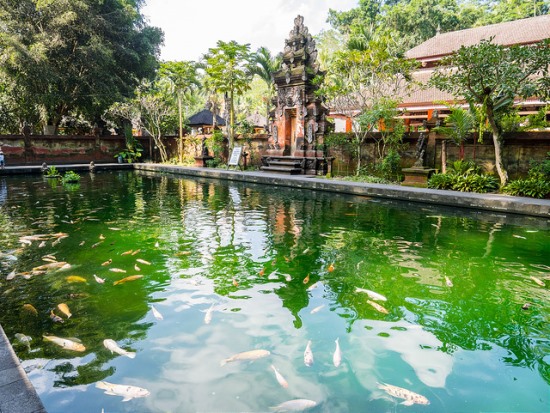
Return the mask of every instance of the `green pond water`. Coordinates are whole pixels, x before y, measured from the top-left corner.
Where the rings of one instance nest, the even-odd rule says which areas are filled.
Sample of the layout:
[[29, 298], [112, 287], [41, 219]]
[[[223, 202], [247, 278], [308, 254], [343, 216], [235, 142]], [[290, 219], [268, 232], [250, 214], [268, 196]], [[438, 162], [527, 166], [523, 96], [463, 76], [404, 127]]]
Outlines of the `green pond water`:
[[[68, 187], [38, 176], [0, 178], [0, 321], [49, 413], [178, 412], [264, 412], [290, 399], [308, 399], [319, 403], [310, 412], [550, 412], [550, 226], [548, 220], [369, 199], [327, 193], [127, 172], [105, 172], [82, 176], [80, 185]], [[151, 395], [125, 402], [95, 386], [100, 381], [146, 388]], [[378, 386], [384, 382], [424, 396], [431, 404], [404, 405]], [[43, 335], [81, 339], [85, 352], [70, 351], [43, 339]], [[69, 263], [70, 268], [30, 276], [33, 269], [48, 263], [47, 259]], [[268, 350], [269, 357], [221, 363], [233, 355], [250, 350]], [[123, 349], [137, 353], [133, 360], [105, 349], [104, 339], [112, 339]], [[308, 340], [315, 362], [309, 367], [303, 361]], [[334, 366], [335, 339], [343, 352], [340, 366]], [[388, 299], [379, 301], [358, 289], [370, 289]], [[279, 385], [271, 365], [287, 380], [288, 388]], [[73, 315], [68, 319], [56, 306], [65, 302]], [[32, 337], [30, 348], [16, 338], [17, 333]], [[136, 275], [143, 276], [114, 286], [115, 281]], [[65, 321], [57, 324], [50, 318], [51, 310]], [[164, 316], [157, 320], [152, 305]], [[94, 274], [106, 282], [95, 282]]]

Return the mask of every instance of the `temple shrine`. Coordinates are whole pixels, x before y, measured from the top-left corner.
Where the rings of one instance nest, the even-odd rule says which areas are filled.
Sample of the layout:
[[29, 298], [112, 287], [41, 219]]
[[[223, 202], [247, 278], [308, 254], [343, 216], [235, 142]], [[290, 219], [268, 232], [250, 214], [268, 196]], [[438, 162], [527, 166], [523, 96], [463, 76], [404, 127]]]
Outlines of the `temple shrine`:
[[315, 94], [317, 87], [312, 80], [317, 76], [323, 76], [317, 61], [317, 53], [315, 41], [304, 24], [303, 16], [297, 16], [294, 21], [294, 26], [285, 42], [281, 69], [273, 74], [273, 80], [275, 84], [276, 96], [272, 99], [276, 109], [272, 113], [271, 136], [269, 148], [262, 160], [262, 170], [295, 174], [326, 174], [332, 158], [327, 158], [322, 144], [326, 126], [326, 116], [329, 110], [323, 103], [322, 99]]

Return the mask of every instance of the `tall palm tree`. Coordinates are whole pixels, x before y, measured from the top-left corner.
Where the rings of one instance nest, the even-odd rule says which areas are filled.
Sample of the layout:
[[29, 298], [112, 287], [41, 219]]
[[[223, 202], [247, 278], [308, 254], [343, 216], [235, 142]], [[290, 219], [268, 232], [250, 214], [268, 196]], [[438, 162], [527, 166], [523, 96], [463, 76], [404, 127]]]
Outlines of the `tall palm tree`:
[[250, 71], [252, 75], [256, 75], [265, 82], [268, 87], [268, 94], [266, 97], [266, 131], [267, 129], [267, 124], [269, 117], [271, 102], [275, 92], [275, 89], [272, 75], [280, 69], [282, 61], [282, 55], [272, 56], [270, 51], [265, 47], [261, 47], [252, 55]]

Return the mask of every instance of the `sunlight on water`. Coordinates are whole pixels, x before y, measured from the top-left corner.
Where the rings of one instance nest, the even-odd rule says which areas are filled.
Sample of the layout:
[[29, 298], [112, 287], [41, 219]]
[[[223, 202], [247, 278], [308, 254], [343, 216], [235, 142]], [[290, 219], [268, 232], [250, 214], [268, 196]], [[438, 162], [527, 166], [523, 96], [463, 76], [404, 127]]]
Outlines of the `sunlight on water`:
[[[335, 194], [156, 175], [116, 172], [82, 176], [81, 185], [70, 187], [39, 177], [0, 177], [0, 321], [49, 412], [264, 412], [295, 399], [292, 408], [314, 412], [550, 412], [550, 303], [550, 226], [547, 220], [344, 196]], [[145, 393], [111, 395], [101, 381], [146, 389]], [[74, 345], [85, 345], [85, 351], [79, 352], [58, 346], [50, 336], [68, 339]], [[306, 366], [304, 352], [309, 341], [313, 362]], [[106, 338], [117, 343], [114, 352], [104, 346]], [[336, 351], [336, 340], [341, 350], [341, 362]]]

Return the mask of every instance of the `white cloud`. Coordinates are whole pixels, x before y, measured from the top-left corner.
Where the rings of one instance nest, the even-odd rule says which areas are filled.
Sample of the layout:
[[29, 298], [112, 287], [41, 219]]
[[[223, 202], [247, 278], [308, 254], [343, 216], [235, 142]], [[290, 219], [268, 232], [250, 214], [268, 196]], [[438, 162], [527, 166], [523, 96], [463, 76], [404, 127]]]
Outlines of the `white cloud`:
[[261, 46], [269, 48], [274, 55], [283, 50], [284, 42], [293, 26], [294, 18], [299, 14], [304, 16], [304, 22], [314, 36], [328, 26], [326, 20], [329, 8], [340, 10], [347, 10], [357, 6], [358, 0], [273, 0], [269, 1], [249, 0], [206, 0], [198, 1], [168, 0], [148, 0], [143, 12], [150, 24], [161, 28], [165, 34], [165, 44], [160, 55], [163, 60], [197, 60], [220, 40], [228, 42], [234, 40], [240, 43], [250, 43], [252, 51]]

